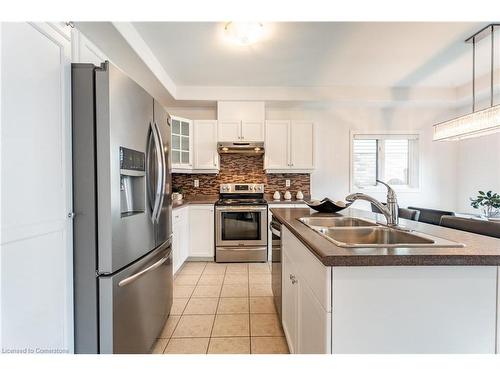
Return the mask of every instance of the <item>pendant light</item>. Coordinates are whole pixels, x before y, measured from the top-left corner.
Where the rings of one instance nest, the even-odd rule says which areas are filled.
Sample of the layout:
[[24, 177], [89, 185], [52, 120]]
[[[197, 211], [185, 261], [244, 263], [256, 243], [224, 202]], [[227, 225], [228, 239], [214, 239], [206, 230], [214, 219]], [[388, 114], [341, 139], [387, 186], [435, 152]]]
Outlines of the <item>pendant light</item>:
[[[494, 93], [493, 89], [494, 79], [494, 36], [495, 28], [500, 24], [490, 24], [473, 35], [464, 42], [468, 43], [472, 43], [473, 60], [472, 67], [472, 113], [434, 125], [434, 131], [433, 140], [438, 141], [443, 141], [445, 140], [452, 141], [481, 136], [497, 132], [500, 132], [500, 105], [493, 105]], [[484, 110], [475, 111], [475, 58], [476, 42], [486, 35], [488, 31], [491, 36], [491, 60], [490, 83], [490, 106]]]

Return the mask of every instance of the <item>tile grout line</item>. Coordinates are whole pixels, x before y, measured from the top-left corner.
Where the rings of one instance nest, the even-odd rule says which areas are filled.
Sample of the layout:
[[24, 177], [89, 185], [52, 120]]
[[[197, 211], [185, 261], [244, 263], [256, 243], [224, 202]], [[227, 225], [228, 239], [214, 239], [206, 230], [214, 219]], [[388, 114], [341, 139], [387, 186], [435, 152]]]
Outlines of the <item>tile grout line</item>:
[[252, 354], [252, 327], [251, 320], [250, 293], [250, 267], [251, 266], [247, 265], [247, 269], [248, 293], [248, 301], [249, 311], [248, 315], [249, 323], [249, 353]]
[[214, 315], [214, 319], [212, 325], [210, 333], [209, 341], [207, 347], [206, 353], [204, 354], [208, 354], [208, 352], [212, 338], [213, 331], [217, 317], [217, 313], [220, 302], [221, 295], [225, 277], [227, 269], [227, 265], [224, 271], [222, 282], [222, 285], [221, 285], [219, 290], [217, 304]]

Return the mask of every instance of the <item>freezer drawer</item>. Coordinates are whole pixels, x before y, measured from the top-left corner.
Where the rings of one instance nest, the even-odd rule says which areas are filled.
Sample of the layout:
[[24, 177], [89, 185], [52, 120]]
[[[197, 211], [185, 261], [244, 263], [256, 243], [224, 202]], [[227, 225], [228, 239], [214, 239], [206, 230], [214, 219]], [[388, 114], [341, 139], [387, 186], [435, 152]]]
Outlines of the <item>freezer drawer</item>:
[[112, 276], [99, 278], [100, 322], [100, 353], [148, 353], [165, 323], [172, 305], [173, 291], [172, 255], [170, 243], [166, 243], [142, 259]]

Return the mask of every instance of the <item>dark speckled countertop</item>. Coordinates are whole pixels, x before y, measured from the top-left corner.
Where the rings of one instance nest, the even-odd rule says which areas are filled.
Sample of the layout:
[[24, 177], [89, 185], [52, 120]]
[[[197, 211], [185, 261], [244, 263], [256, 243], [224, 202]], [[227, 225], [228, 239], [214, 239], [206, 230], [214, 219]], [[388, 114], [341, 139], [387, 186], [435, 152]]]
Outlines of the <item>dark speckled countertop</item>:
[[180, 200], [173, 201], [172, 206], [173, 209], [179, 208], [185, 206], [189, 204], [213, 204], [219, 199], [219, 195], [198, 195], [194, 196], [187, 196]]
[[[394, 266], [471, 265], [500, 265], [500, 239], [413, 221], [400, 219], [400, 224], [416, 231], [462, 243], [466, 247], [458, 248], [347, 248], [337, 246], [296, 219], [304, 216], [308, 216], [312, 214], [321, 215], [312, 210], [303, 208], [277, 208], [270, 208], [274, 218], [284, 225], [326, 266]], [[351, 208], [334, 215], [357, 217], [385, 222], [384, 217], [379, 214]]]

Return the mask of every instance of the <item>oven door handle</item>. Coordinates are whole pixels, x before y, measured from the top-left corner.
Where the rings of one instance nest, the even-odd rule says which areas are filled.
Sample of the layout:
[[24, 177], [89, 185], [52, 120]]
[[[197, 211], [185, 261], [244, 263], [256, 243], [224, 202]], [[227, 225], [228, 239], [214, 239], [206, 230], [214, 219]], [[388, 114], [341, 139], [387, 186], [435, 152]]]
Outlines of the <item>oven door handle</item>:
[[267, 206], [216, 206], [216, 211], [233, 212], [250, 212], [263, 211], [267, 211]]
[[272, 234], [279, 238], [281, 238], [281, 233], [272, 227], [270, 229]]
[[280, 238], [281, 238], [281, 228], [277, 228], [276, 226], [277, 225], [272, 222], [269, 224], [269, 228], [272, 234]]

